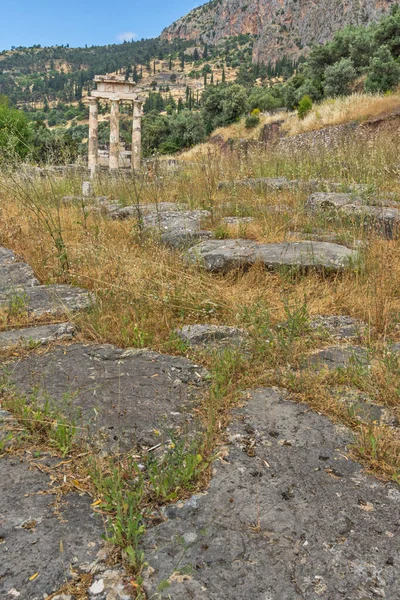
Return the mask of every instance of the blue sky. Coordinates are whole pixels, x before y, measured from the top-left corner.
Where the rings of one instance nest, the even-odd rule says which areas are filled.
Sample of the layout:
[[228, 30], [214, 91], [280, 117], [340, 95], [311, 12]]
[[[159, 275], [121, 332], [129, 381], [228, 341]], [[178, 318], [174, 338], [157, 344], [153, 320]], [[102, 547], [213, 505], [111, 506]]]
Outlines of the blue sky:
[[115, 0], [0, 0], [0, 50], [18, 46], [69, 44], [70, 46], [99, 45], [116, 43], [133, 35], [138, 39], [158, 36], [163, 28], [198, 5], [203, 4], [205, 0]]

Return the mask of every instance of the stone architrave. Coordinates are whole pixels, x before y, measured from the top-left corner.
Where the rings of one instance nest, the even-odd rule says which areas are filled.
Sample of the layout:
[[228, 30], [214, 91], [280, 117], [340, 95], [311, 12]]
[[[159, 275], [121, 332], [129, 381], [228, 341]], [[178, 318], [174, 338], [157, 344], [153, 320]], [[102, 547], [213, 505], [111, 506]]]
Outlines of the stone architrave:
[[89, 130], [88, 153], [88, 165], [92, 178], [98, 166], [98, 102], [96, 98], [89, 98]]
[[132, 140], [132, 148], [131, 163], [133, 171], [139, 171], [141, 164], [141, 121], [143, 113], [142, 112], [142, 104], [139, 102], [133, 102], [133, 117]]

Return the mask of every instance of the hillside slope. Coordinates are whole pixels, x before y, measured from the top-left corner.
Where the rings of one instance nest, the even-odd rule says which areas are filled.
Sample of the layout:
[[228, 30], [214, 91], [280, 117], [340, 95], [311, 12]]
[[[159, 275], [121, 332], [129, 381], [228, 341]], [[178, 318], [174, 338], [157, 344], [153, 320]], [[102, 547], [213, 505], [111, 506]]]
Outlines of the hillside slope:
[[247, 33], [259, 36], [253, 50], [253, 62], [273, 62], [284, 55], [295, 59], [306, 53], [311, 44], [328, 42], [336, 31], [350, 24], [365, 24], [376, 20], [398, 0], [213, 0], [203, 6], [196, 8], [164, 30], [161, 37], [170, 41], [175, 39], [198, 40], [214, 44], [225, 37]]

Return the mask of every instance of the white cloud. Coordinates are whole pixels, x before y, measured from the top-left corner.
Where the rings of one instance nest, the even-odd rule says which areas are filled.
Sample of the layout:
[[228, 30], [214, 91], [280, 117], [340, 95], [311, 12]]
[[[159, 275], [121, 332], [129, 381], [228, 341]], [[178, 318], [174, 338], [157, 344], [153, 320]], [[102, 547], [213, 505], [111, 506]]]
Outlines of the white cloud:
[[136, 33], [132, 32], [124, 32], [117, 35], [116, 38], [119, 42], [130, 41], [137, 39], [138, 35]]

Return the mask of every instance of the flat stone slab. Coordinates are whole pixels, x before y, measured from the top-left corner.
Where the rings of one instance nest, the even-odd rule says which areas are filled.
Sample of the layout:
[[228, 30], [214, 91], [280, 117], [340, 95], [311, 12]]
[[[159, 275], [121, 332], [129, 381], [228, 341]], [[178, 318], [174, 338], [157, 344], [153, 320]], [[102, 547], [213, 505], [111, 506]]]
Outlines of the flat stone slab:
[[32, 269], [29, 265], [23, 262], [12, 262], [14, 263], [0, 265], [0, 290], [8, 288], [12, 288], [17, 289], [23, 287], [31, 287], [40, 285], [38, 279], [36, 278]]
[[310, 242], [312, 241], [278, 243], [274, 244], [259, 244], [250, 240], [240, 239], [230, 239], [226, 240], [212, 240], [201, 243], [189, 249], [186, 256], [189, 262], [201, 264], [207, 271], [216, 272], [226, 272], [232, 269], [247, 268], [257, 263], [262, 263], [267, 269], [275, 269], [286, 266], [337, 271], [343, 269], [356, 259], [357, 253], [341, 245], [323, 242]]
[[226, 326], [209, 325], [199, 324], [186, 325], [179, 329], [175, 330], [175, 333], [179, 338], [190, 346], [209, 346], [214, 347], [239, 346], [243, 345], [248, 337], [247, 332], [242, 329]]
[[101, 546], [104, 527], [101, 519], [94, 515], [90, 507], [91, 499], [87, 496], [76, 494], [69, 494], [64, 497], [57, 517], [54, 506], [55, 496], [51, 493], [50, 478], [36, 469], [32, 469], [17, 457], [8, 458], [2, 457], [0, 461], [0, 547], [0, 597], [5, 600], [9, 598], [19, 598], [29, 600], [41, 600], [59, 589], [70, 576], [70, 564], [74, 570], [79, 571], [81, 565], [93, 562]]
[[32, 355], [5, 366], [10, 382], [18, 392], [29, 396], [35, 389], [39, 402], [46, 398], [62, 412], [66, 414], [81, 427], [95, 446], [107, 451], [130, 450], [136, 446], [152, 446], [168, 436], [168, 431], [196, 426], [192, 413], [193, 406], [198, 403], [202, 395], [202, 389], [206, 384], [205, 378], [206, 372], [203, 368], [184, 358], [165, 355], [145, 350], [122, 350], [110, 345], [91, 345], [75, 344], [70, 346], [56, 348], [43, 355]]
[[161, 202], [157, 203], [131, 205], [122, 207], [114, 204], [109, 205], [105, 204], [104, 205], [108, 211], [110, 218], [117, 220], [123, 220], [133, 218], [139, 219], [144, 215], [154, 213], [158, 213], [183, 211], [187, 208], [186, 204], [171, 202]]
[[3, 247], [0, 247], [0, 266], [14, 262], [16, 259], [14, 252], [10, 250]]
[[75, 312], [89, 308], [92, 304], [94, 299], [92, 294], [86, 290], [68, 285], [59, 284], [61, 285], [39, 286], [17, 290], [9, 289], [5, 291], [0, 289], [0, 309], [7, 310], [12, 306], [14, 310], [22, 313], [25, 312], [33, 316], [40, 316], [48, 314], [55, 315], [60, 315]]
[[266, 177], [262, 177], [260, 178], [251, 178], [240, 180], [236, 180], [225, 182], [220, 182], [218, 185], [218, 189], [230, 189], [235, 187], [262, 188], [270, 190], [279, 190], [292, 187], [294, 182], [290, 181], [285, 177], [270, 178]]
[[254, 217], [238, 217], [232, 216], [230, 217], [225, 217], [222, 219], [223, 223], [227, 225], [240, 227], [241, 226], [246, 225], [254, 221]]
[[143, 545], [149, 567], [145, 572], [145, 589], [149, 598], [184, 600], [313, 600], [319, 598], [351, 600], [398, 597], [398, 575], [400, 567], [398, 514], [400, 493], [396, 486], [380, 482], [365, 473], [360, 465], [344, 456], [352, 435], [345, 429], [334, 426], [327, 418], [310, 411], [308, 407], [285, 400], [283, 393], [273, 389], [260, 389], [248, 391], [249, 403], [238, 413], [238, 419], [229, 429], [229, 455], [214, 463], [214, 474], [208, 491], [164, 510], [168, 520], [146, 532]]
[[213, 233], [201, 229], [201, 221], [211, 215], [210, 211], [202, 210], [192, 210], [190, 211], [174, 211], [152, 212], [142, 217], [143, 225], [148, 229], [152, 229], [161, 235], [161, 241], [171, 247], [178, 248], [185, 248], [189, 247], [200, 240], [211, 237]]
[[389, 239], [393, 238], [400, 223], [400, 210], [396, 207], [385, 205], [385, 202], [380, 200], [376, 201], [375, 206], [373, 201], [367, 203], [362, 199], [351, 194], [339, 193], [329, 193], [319, 192], [311, 195], [306, 202], [306, 209], [313, 212], [318, 211], [336, 211], [344, 215], [356, 218], [360, 220], [365, 220], [372, 225], [374, 229], [384, 237]]
[[369, 357], [368, 350], [359, 346], [332, 346], [316, 352], [307, 356], [305, 364], [308, 367], [312, 367], [318, 370], [326, 369], [333, 370], [340, 368], [346, 368], [352, 366], [368, 366], [370, 362]]
[[311, 329], [324, 331], [332, 337], [344, 340], [358, 338], [362, 338], [366, 333], [368, 329], [368, 325], [364, 322], [358, 319], [345, 315], [318, 315], [310, 320], [310, 325]]
[[55, 324], [4, 331], [0, 331], [0, 349], [5, 349], [20, 345], [26, 346], [39, 344], [43, 345], [51, 342], [72, 339], [76, 331], [74, 326], [70, 323], [63, 323], [61, 324]]

